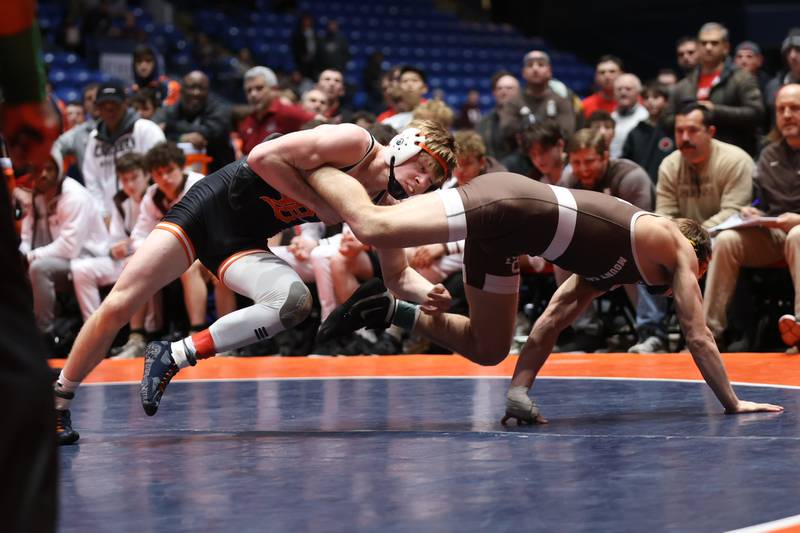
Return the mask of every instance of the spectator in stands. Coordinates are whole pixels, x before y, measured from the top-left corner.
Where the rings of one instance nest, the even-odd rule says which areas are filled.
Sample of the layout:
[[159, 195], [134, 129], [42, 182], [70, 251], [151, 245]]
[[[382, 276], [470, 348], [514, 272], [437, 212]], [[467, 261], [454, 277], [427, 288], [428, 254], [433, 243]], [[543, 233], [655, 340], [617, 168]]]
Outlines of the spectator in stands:
[[236, 77], [240, 80], [243, 80], [245, 73], [257, 65], [253, 58], [251, 50], [245, 46], [243, 48], [239, 49], [233, 60], [233, 66]]
[[460, 186], [464, 185], [479, 175], [496, 172], [505, 172], [506, 168], [496, 159], [488, 154], [485, 144], [479, 134], [473, 130], [465, 130], [454, 133], [457, 164], [454, 173], [455, 183], [450, 186]]
[[[366, 111], [357, 111], [353, 113], [351, 118], [351, 122], [365, 129], [369, 129], [373, 127], [376, 123], [376, 118], [374, 114], [370, 112]], [[394, 130], [394, 129], [389, 126], [386, 126]]]
[[479, 104], [480, 94], [477, 90], [471, 89], [468, 93], [466, 98], [460, 109], [454, 125], [455, 129], [474, 129], [480, 120], [481, 116], [481, 112]]
[[[487, 154], [501, 161], [516, 150], [516, 139], [515, 133], [519, 131], [520, 122], [519, 117], [512, 117], [507, 113], [502, 112], [503, 108], [509, 101], [520, 98], [520, 87], [518, 79], [508, 71], [501, 71], [492, 76], [492, 94], [496, 105], [486, 114], [480, 120], [476, 127], [487, 148]], [[509, 121], [513, 123], [513, 128], [502, 123]]]
[[[146, 191], [140, 206], [140, 212], [131, 234], [131, 253], [135, 252], [145, 241], [148, 236], [169, 210], [182, 199], [185, 193], [204, 176], [195, 172], [184, 170], [186, 159], [182, 150], [173, 142], [161, 142], [151, 148], [145, 155], [145, 165], [154, 182]], [[196, 260], [180, 277], [189, 323], [189, 334], [205, 329], [207, 301], [207, 286], [203, 276], [205, 268]]]
[[686, 76], [692, 73], [697, 66], [699, 59], [699, 45], [696, 37], [690, 36], [683, 36], [676, 41], [676, 61], [682, 72]]
[[570, 188], [607, 192], [645, 210], [651, 210], [653, 201], [651, 180], [643, 169], [632, 161], [621, 159], [611, 159], [604, 136], [601, 131], [586, 128], [578, 131], [570, 138], [567, 147], [571, 171], [565, 173], [559, 185]]
[[574, 108], [570, 100], [557, 94], [550, 88], [549, 84], [552, 74], [550, 59], [548, 54], [540, 50], [532, 50], [525, 55], [522, 73], [526, 83], [521, 95], [521, 100], [516, 107], [522, 117], [530, 123], [547, 119], [555, 119], [566, 136], [570, 135], [575, 131], [576, 119]]
[[149, 45], [138, 45], [133, 53], [133, 61], [134, 83], [131, 87], [132, 94], [148, 89], [152, 90], [158, 103], [156, 107], [174, 105], [179, 101], [181, 87], [178, 82], [159, 73], [157, 58], [155, 51]]
[[67, 131], [78, 125], [82, 124], [86, 119], [84, 107], [80, 101], [71, 101], [66, 104], [66, 111], [65, 115], [66, 129]]
[[323, 91], [317, 88], [312, 88], [304, 93], [301, 98], [301, 105], [304, 110], [315, 115], [322, 115], [324, 116], [328, 108], [328, 97]]
[[349, 122], [352, 111], [344, 105], [344, 101], [346, 90], [342, 71], [331, 69], [325, 69], [320, 73], [317, 86], [327, 97], [327, 109], [324, 116], [329, 123], [334, 123]]
[[428, 92], [427, 77], [423, 70], [413, 66], [406, 65], [400, 68], [399, 89], [399, 94], [395, 104], [396, 113], [388, 118], [380, 121], [391, 126], [399, 131], [406, 127], [413, 117], [413, 112], [418, 106], [427, 101], [423, 96]]
[[398, 113], [398, 105], [401, 101], [400, 78], [401, 66], [394, 66], [381, 75], [380, 83], [384, 102], [386, 107], [377, 117], [377, 122], [381, 123], [386, 119]]
[[209, 93], [209, 77], [201, 71], [192, 71], [183, 78], [181, 89], [181, 99], [177, 104], [165, 107], [156, 114], [156, 121], [163, 125], [165, 136], [170, 140], [183, 143], [191, 143], [195, 150], [202, 152], [213, 159], [208, 166], [208, 172], [212, 172], [233, 161], [234, 153], [230, 137], [232, 126], [231, 110], [228, 105]]
[[[69, 171], [68, 174], [74, 177], [78, 181], [83, 182], [82, 168], [87, 144], [91, 133], [96, 128], [96, 122], [99, 117], [99, 108], [94, 104], [99, 84], [93, 83], [84, 87], [82, 104], [85, 118], [84, 122], [60, 135], [54, 144], [55, 148], [59, 150]], [[69, 160], [73, 160], [74, 164], [70, 165]]]
[[330, 69], [342, 72], [347, 71], [347, 64], [350, 57], [347, 40], [340, 31], [337, 19], [329, 19], [326, 24], [325, 29], [317, 40], [317, 64], [320, 69]]
[[56, 37], [56, 43], [64, 50], [78, 54], [82, 56], [85, 54], [85, 44], [82, 33], [80, 23], [80, 18], [77, 13], [68, 13], [63, 19], [57, 30]]
[[611, 112], [611, 116], [615, 123], [613, 135], [609, 150], [611, 159], [618, 159], [621, 155], [623, 146], [630, 132], [639, 122], [648, 118], [648, 111], [639, 103], [641, 90], [641, 83], [638, 77], [633, 74], [623, 73], [617, 77], [614, 83], [614, 90], [617, 108]]
[[23, 219], [20, 251], [26, 257], [33, 295], [34, 311], [39, 329], [51, 341], [51, 347], [56, 348], [59, 341], [54, 330], [55, 316], [56, 292], [69, 290], [70, 261], [85, 257], [103, 257], [108, 255], [109, 240], [108, 231], [95, 201], [81, 184], [64, 174], [63, 159], [60, 152], [54, 149], [34, 183], [32, 208]]
[[[800, 196], [797, 192], [798, 171], [800, 167], [800, 84], [788, 84], [779, 90], [776, 99], [776, 117], [777, 135], [773, 142], [760, 153], [754, 181], [756, 199], [753, 206], [745, 205], [739, 209], [743, 218], [761, 215], [778, 217], [778, 228], [755, 227], [723, 230], [715, 238], [713, 258], [709, 268], [704, 297], [704, 309], [708, 326], [717, 338], [722, 336], [727, 324], [726, 316], [728, 305], [732, 298], [741, 266], [752, 267], [767, 266], [783, 259], [787, 261], [795, 289], [794, 306], [796, 314], [782, 317], [781, 329], [798, 333], [800, 325], [796, 317], [800, 317], [800, 292], [798, 288], [800, 269]], [[797, 346], [790, 340], [790, 353], [797, 353]]]
[[659, 167], [664, 158], [676, 149], [671, 135], [663, 127], [660, 122], [667, 104], [668, 90], [659, 83], [649, 83], [642, 92], [643, 104], [649, 115], [647, 119], [640, 121], [628, 135], [623, 147], [621, 157], [635, 162], [645, 169], [655, 185], [657, 181]]
[[448, 105], [441, 100], [429, 100], [415, 108], [412, 114], [413, 120], [431, 120], [443, 126], [448, 130], [452, 128], [454, 120], [454, 112]]
[[110, 0], [99, 0], [95, 4], [86, 11], [83, 17], [83, 23], [81, 30], [84, 37], [102, 37], [107, 35], [113, 27], [113, 22], [112, 9]]
[[[664, 159], [659, 168], [659, 175], [656, 187], [656, 213], [676, 218], [690, 218], [700, 223], [707, 229], [717, 225], [750, 203], [752, 192], [753, 161], [743, 149], [714, 139], [716, 129], [711, 123], [711, 114], [707, 108], [698, 103], [691, 103], [680, 110], [675, 121], [675, 142], [678, 149]], [[717, 341], [723, 348], [729, 347], [721, 336], [717, 336]], [[662, 322], [666, 319], [666, 306], [662, 305]], [[658, 310], [654, 308], [651, 315], [655, 323]]]
[[[587, 128], [578, 131], [569, 140], [567, 144], [571, 171], [565, 173], [559, 185], [570, 188], [604, 192], [628, 202], [642, 209], [650, 211], [653, 205], [653, 190], [651, 181], [646, 172], [638, 165], [628, 160], [610, 158], [606, 142], [606, 138], [600, 130]], [[590, 310], [582, 315], [573, 325], [575, 337], [559, 346], [560, 351], [593, 351], [607, 346], [602, 335], [602, 325]], [[554, 266], [555, 279], [559, 285], [569, 277], [570, 273]], [[635, 287], [627, 286], [625, 288], [633, 305], [638, 301]]]
[[720, 140], [740, 147], [752, 155], [756, 153], [756, 131], [764, 116], [764, 105], [756, 79], [748, 72], [735, 68], [728, 54], [730, 48], [728, 30], [720, 24], [711, 22], [702, 26], [698, 35], [698, 41], [701, 47], [699, 65], [685, 78], [677, 84], [670, 98], [670, 104], [665, 117], [665, 122], [668, 128], [673, 127], [677, 110], [688, 102], [697, 101], [711, 112], [712, 120], [716, 127], [716, 138]]
[[565, 140], [556, 121], [541, 121], [533, 125], [524, 131], [522, 135], [523, 148], [528, 155], [532, 165], [532, 170], [528, 175], [532, 178], [547, 184], [556, 185], [561, 181], [563, 172], [568, 165], [568, 160], [565, 148]]
[[160, 106], [160, 102], [157, 98], [156, 93], [150, 89], [143, 89], [131, 96], [130, 101], [130, 105], [134, 108], [141, 118], [152, 120]]
[[660, 166], [657, 184], [656, 212], [675, 218], [681, 217], [695, 219], [707, 229], [720, 223], [750, 203], [752, 194], [753, 161], [741, 148], [715, 139], [716, 129], [711, 120], [711, 112], [700, 103], [692, 103], [679, 110], [675, 120], [675, 142], [678, 149], [664, 159]]
[[377, 50], [369, 54], [362, 73], [361, 84], [366, 96], [365, 109], [372, 113], [378, 113], [382, 108], [383, 101], [382, 78], [384, 73], [383, 68], [384, 55], [381, 51]]
[[616, 108], [617, 104], [614, 91], [614, 83], [616, 79], [623, 71], [623, 64], [621, 59], [612, 55], [603, 55], [597, 62], [595, 74], [595, 83], [599, 90], [582, 101], [583, 112], [585, 118], [590, 117], [596, 110], [603, 110], [609, 113], [613, 112]]
[[599, 110], [591, 114], [586, 121], [586, 127], [593, 130], [601, 132], [601, 133], [606, 143], [609, 147], [614, 137], [616, 124], [610, 112]]
[[[800, 83], [800, 28], [793, 28], [788, 33], [781, 46], [781, 53], [787, 68], [781, 71], [768, 83], [765, 100], [771, 110], [775, 110], [775, 96], [780, 87], [786, 84], [793, 83], [795, 84]], [[770, 112], [770, 120], [774, 119], [774, 113]]]
[[743, 70], [747, 71], [755, 77], [758, 83], [762, 96], [766, 95], [766, 88], [771, 78], [762, 70], [763, 62], [763, 57], [761, 49], [759, 45], [752, 41], [743, 41], [736, 47], [734, 57], [734, 64]]
[[658, 71], [656, 79], [657, 83], [670, 90], [677, 83], [678, 79], [677, 75], [674, 70], [667, 68], [663, 68]]
[[277, 78], [272, 70], [263, 66], [258, 66], [249, 70], [244, 77], [244, 91], [248, 103], [254, 110], [239, 123], [238, 133], [242, 141], [242, 152], [247, 154], [266, 137], [274, 133], [287, 133], [300, 130], [303, 124], [314, 118], [314, 114], [296, 105], [287, 105], [282, 102], [277, 93]]
[[318, 45], [315, 29], [315, 19], [310, 13], [301, 13], [298, 19], [298, 24], [291, 35], [290, 44], [295, 66], [304, 77], [310, 79], [316, 78], [318, 70], [316, 62]]
[[114, 166], [116, 159], [128, 152], [144, 153], [156, 144], [164, 140], [164, 133], [153, 121], [139, 118], [136, 112], [128, 107], [124, 88], [120, 83], [111, 82], [101, 85], [98, 89], [95, 105], [99, 108], [100, 119], [90, 135], [85, 150], [82, 172], [85, 184], [108, 225], [114, 205], [113, 199], [119, 189], [117, 178]]
[[[121, 156], [116, 162], [115, 166], [121, 189], [114, 197], [115, 209], [113, 210], [109, 230], [111, 244], [109, 253], [103, 256], [74, 259], [70, 266], [75, 292], [84, 322], [99, 306], [101, 301], [100, 289], [116, 282], [128, 258], [133, 252], [131, 235], [139, 215], [141, 202], [149, 184], [149, 176], [145, 170], [144, 155], [136, 153], [129, 153]], [[146, 305], [141, 311], [136, 313], [131, 321], [131, 330], [127, 341], [119, 352], [118, 358], [124, 359], [142, 356], [145, 345], [145, 313], [148, 307]], [[151, 330], [156, 330], [155, 324], [151, 324]]]

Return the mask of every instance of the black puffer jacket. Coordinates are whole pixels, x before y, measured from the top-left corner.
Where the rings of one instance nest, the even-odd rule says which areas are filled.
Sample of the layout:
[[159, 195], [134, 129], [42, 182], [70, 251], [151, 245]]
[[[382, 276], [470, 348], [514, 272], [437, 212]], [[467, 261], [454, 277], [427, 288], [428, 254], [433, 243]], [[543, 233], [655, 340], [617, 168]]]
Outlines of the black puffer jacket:
[[[715, 136], [718, 140], [739, 146], [751, 155], [755, 155], [757, 151], [757, 128], [761, 125], [765, 111], [761, 93], [756, 78], [749, 73], [736, 67], [731, 60], [727, 57], [718, 83], [712, 86], [709, 99], [714, 105], [712, 120], [718, 131]], [[670, 102], [664, 121], [667, 131], [674, 131], [675, 114], [687, 103], [696, 100], [698, 82], [701, 67], [697, 67], [694, 71], [676, 85], [670, 98]]]

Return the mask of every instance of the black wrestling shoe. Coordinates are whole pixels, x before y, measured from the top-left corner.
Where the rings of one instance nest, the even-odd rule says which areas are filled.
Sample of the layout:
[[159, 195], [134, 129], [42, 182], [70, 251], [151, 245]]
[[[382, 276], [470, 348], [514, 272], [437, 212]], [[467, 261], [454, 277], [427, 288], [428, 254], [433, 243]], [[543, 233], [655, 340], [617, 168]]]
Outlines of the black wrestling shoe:
[[385, 287], [381, 279], [377, 278], [372, 278], [360, 286], [346, 302], [332, 312], [322, 324], [317, 335], [317, 342], [324, 342], [332, 338], [336, 338], [364, 327], [372, 329], [384, 329], [390, 326], [396, 309], [396, 299]]
[[75, 443], [80, 437], [78, 432], [74, 431], [72, 427], [70, 410], [64, 410], [56, 409], [56, 436], [58, 445], [67, 445]]
[[[143, 409], [148, 416], [153, 416], [156, 412], [163, 394], [168, 384], [180, 369], [172, 358], [171, 349], [171, 343], [166, 341], [154, 341], [147, 344], [145, 351], [145, 360], [144, 371], [141, 383], [140, 393]], [[192, 366], [196, 363], [196, 359], [190, 358]]]

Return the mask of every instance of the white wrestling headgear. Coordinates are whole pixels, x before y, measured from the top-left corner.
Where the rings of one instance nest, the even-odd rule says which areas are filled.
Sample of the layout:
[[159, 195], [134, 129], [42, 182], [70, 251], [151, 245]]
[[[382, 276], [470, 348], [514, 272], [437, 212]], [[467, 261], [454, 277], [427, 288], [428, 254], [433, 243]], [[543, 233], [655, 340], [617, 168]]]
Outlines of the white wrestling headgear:
[[[389, 181], [387, 189], [390, 195], [397, 199], [405, 199], [408, 195], [394, 176], [394, 167], [404, 163], [419, 153], [423, 150], [436, 160], [442, 169], [446, 180], [450, 175], [449, 169], [445, 161], [437, 154], [425, 145], [425, 136], [416, 128], [407, 128], [393, 138], [389, 143], [385, 152], [385, 161], [389, 165], [390, 171]], [[437, 187], [432, 185], [430, 189], [434, 189]]]
[[419, 146], [425, 141], [425, 138], [417, 128], [408, 128], [394, 136], [388, 145], [385, 154], [386, 163], [390, 165], [400, 165], [416, 155], [423, 149]]

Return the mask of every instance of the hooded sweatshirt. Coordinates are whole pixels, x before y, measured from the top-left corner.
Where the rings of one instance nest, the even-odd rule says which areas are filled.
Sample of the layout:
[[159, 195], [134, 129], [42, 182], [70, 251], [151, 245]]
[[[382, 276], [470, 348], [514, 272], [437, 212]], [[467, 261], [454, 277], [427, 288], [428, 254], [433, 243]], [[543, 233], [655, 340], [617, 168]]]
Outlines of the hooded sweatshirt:
[[131, 152], [143, 154], [156, 144], [165, 141], [164, 133], [155, 122], [145, 119], [141, 119], [135, 111], [128, 109], [115, 133], [111, 135], [103, 121], [99, 121], [96, 128], [91, 132], [86, 149], [82, 171], [86, 187], [91, 194], [103, 217], [109, 217], [115, 206], [113, 198], [119, 189], [115, 168], [116, 159], [125, 154]]
[[[63, 177], [58, 194], [48, 201], [40, 193], [33, 196], [33, 208], [29, 210], [22, 223], [20, 251], [28, 256], [30, 261], [45, 257], [58, 257], [69, 260], [81, 257], [95, 257], [107, 255], [109, 248], [109, 235], [99, 211], [86, 188], [70, 177]], [[59, 177], [64, 176], [63, 160], [59, 151], [55, 148], [50, 155], [57, 165]], [[44, 225], [38, 223], [41, 216], [46, 216], [46, 226], [49, 236], [42, 241], [36, 234]], [[47, 242], [49, 243], [34, 248], [34, 243]]]

